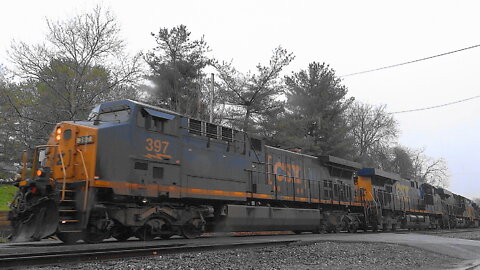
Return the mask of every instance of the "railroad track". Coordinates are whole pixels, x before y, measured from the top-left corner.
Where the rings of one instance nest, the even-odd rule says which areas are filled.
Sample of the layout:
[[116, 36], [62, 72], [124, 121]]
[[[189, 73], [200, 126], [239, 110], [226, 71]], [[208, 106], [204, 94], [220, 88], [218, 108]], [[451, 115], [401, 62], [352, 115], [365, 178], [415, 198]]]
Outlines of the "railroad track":
[[466, 228], [462, 229], [449, 229], [431, 230], [424, 230], [423, 232], [430, 234], [442, 234], [457, 233], [474, 232], [478, 232], [480, 229], [480, 228]]
[[[273, 238], [267, 240], [263, 239], [252, 239], [251, 241], [239, 240], [229, 237], [219, 241], [215, 241], [215, 237], [211, 237], [211, 241], [192, 241], [180, 239], [177, 241], [167, 241], [163, 240], [147, 242], [135, 241], [130, 241], [122, 243], [113, 242], [104, 245], [96, 244], [74, 245], [68, 246], [61, 244], [50, 246], [46, 245], [43, 249], [41, 244], [37, 244], [36, 250], [28, 249], [28, 245], [33, 245], [30, 243], [25, 245], [19, 244], [15, 245], [20, 250], [24, 251], [16, 254], [15, 250], [9, 250], [10, 254], [0, 254], [0, 264], [2, 268], [33, 266], [34, 265], [57, 264], [72, 263], [132, 257], [142, 257], [183, 252], [192, 252], [231, 248], [240, 248], [279, 245], [283, 245], [298, 242], [294, 239], [286, 239], [280, 240]], [[115, 243], [114, 247], [108, 247]], [[15, 247], [8, 248], [15, 249]]]
[[[309, 238], [311, 236], [316, 238], [316, 236], [309, 234], [297, 235], [285, 232], [271, 235], [246, 233], [236, 234], [224, 234], [224, 236], [219, 236], [215, 234], [208, 234], [203, 237], [191, 240], [178, 238], [171, 239], [167, 241], [163, 240], [158, 240], [146, 242], [135, 240], [131, 240], [126, 242], [108, 241], [97, 244], [86, 244], [66, 245], [56, 241], [46, 241], [23, 243], [12, 243], [0, 244], [0, 268], [20, 267], [36, 265], [73, 263], [102, 260], [135, 257], [142, 257], [185, 252], [194, 252], [221, 249], [256, 247], [278, 245], [284, 245], [299, 242], [299, 237]], [[453, 231], [447, 230], [437, 232], [440, 233], [448, 233], [477, 231], [480, 229], [468, 229], [458, 230]], [[410, 233], [408, 230], [394, 232], [402, 234]], [[367, 232], [368, 235], [374, 232]], [[252, 238], [248, 236], [258, 236]], [[278, 236], [282, 238], [274, 237]]]

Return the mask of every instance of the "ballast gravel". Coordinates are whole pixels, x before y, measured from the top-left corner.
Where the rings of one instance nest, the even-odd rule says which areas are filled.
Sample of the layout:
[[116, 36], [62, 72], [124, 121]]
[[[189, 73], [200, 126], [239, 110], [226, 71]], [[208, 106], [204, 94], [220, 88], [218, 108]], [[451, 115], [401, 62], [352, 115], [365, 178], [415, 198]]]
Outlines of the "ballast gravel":
[[256, 269], [276, 269], [281, 270], [292, 269], [296, 270], [317, 269], [447, 269], [461, 260], [409, 247], [393, 244], [363, 243], [317, 242], [252, 248], [232, 249], [160, 255], [148, 257], [122, 259], [54, 266], [52, 265], [28, 269], [137, 269], [141, 270], [166, 269], [185, 269], [192, 270], [215, 269], [237, 270]]
[[480, 229], [478, 228], [470, 228], [466, 229], [446, 230], [419, 231], [418, 233], [426, 234], [444, 237], [451, 238], [455, 238], [473, 240], [480, 240]]

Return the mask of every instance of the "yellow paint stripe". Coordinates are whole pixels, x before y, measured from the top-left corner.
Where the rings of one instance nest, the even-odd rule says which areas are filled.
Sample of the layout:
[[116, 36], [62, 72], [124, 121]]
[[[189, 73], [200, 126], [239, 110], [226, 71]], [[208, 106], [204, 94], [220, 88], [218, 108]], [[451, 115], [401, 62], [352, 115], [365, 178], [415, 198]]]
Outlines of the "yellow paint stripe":
[[184, 193], [202, 195], [211, 195], [229, 197], [245, 197], [247, 193], [241, 192], [226, 191], [216, 190], [208, 190], [195, 188], [180, 188], [181, 192]]
[[248, 196], [255, 198], [269, 199], [273, 199], [274, 197], [273, 195], [263, 194], [252, 193], [248, 193], [247, 192]]
[[[140, 189], [157, 189], [161, 192], [173, 192], [186, 194], [207, 195], [226, 197], [231, 197], [242, 198], [247, 197], [263, 199], [274, 199], [274, 195], [243, 192], [216, 190], [203, 189], [195, 188], [190, 188], [174, 186], [170, 186], [149, 184], [142, 184], [123, 182], [115, 182], [100, 180], [95, 180], [94, 186], [99, 187], [119, 188]], [[279, 196], [278, 198], [281, 200], [308, 202], [317, 203], [332, 204], [353, 205], [362, 206], [362, 203], [355, 203], [336, 201], [327, 200], [323, 200], [311, 198], [287, 196]]]
[[159, 191], [164, 192], [180, 192], [188, 194], [207, 195], [221, 196], [228, 197], [246, 197], [247, 193], [243, 192], [239, 192], [218, 190], [211, 190], [195, 188], [189, 188], [173, 186], [169, 186], [148, 184], [141, 184], [122, 182], [114, 182], [108, 181], [96, 180], [94, 185], [98, 187], [124, 188], [137, 189], [153, 189], [158, 188]]
[[171, 155], [161, 154], [163, 153], [158, 153], [154, 155], [152, 154], [148, 154], [144, 155], [144, 157], [149, 158], [154, 158], [158, 159], [163, 160], [163, 158], [165, 158], [169, 159], [173, 157]]

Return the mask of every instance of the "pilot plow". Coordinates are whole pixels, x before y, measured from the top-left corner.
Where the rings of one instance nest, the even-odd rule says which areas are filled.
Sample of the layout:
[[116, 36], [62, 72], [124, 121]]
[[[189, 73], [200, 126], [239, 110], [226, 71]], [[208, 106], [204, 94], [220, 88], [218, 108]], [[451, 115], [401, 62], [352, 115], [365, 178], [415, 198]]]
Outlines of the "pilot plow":
[[59, 216], [57, 206], [54, 200], [48, 196], [40, 196], [33, 193], [39, 192], [37, 187], [23, 187], [17, 194], [11, 206], [11, 210], [9, 216], [13, 229], [11, 237], [12, 241], [17, 242], [36, 241], [54, 234], [57, 230]]

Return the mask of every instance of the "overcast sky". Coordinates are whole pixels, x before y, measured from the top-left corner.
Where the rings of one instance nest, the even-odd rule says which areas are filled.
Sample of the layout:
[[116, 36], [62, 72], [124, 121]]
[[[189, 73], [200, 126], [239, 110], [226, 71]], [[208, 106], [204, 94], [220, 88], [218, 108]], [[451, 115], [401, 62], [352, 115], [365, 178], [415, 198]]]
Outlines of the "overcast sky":
[[[130, 51], [149, 50], [155, 45], [150, 33], [160, 28], [186, 24], [194, 39], [204, 35], [216, 59], [231, 60], [240, 71], [254, 70], [256, 63], [267, 63], [273, 49], [279, 45], [294, 53], [296, 57], [286, 73], [307, 68], [308, 63], [315, 61], [328, 63], [340, 75], [348, 74], [426, 57], [474, 45], [480, 44], [480, 1], [376, 1], [245, 1], [69, 1], [3, 1], [0, 13], [0, 63], [8, 65], [6, 51], [13, 39], [31, 42], [42, 42], [46, 29], [45, 18], [62, 19], [100, 4], [111, 9], [118, 18]], [[361, 101], [373, 104], [386, 104], [388, 110], [392, 112], [438, 105], [480, 95], [480, 47], [443, 57], [390, 69], [344, 78], [343, 82], [349, 88], [349, 95]], [[425, 148], [428, 155], [437, 158], [443, 157], [448, 162], [451, 177], [449, 189], [468, 197], [480, 197], [480, 185], [479, 176], [480, 146], [478, 140], [480, 129], [480, 98], [438, 109], [396, 115], [401, 130], [400, 143], [406, 147]]]

